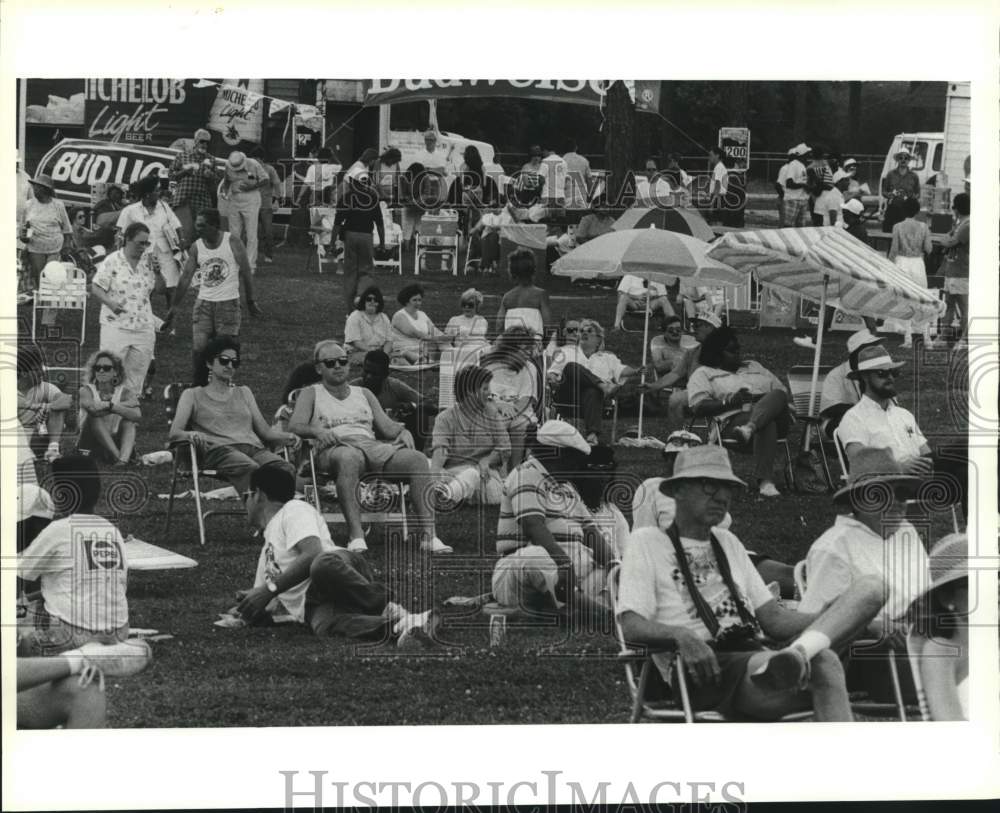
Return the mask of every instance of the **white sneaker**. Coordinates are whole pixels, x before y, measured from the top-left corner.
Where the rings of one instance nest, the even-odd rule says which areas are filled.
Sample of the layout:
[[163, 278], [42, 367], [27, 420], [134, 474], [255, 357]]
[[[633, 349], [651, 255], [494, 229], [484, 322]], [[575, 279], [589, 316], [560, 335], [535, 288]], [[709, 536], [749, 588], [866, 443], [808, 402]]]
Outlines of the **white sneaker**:
[[453, 548], [442, 542], [438, 537], [434, 537], [429, 544], [425, 543], [421, 545], [421, 550], [435, 554], [448, 554], [453, 553]]
[[386, 603], [386, 605], [381, 615], [386, 618], [394, 624], [394, 627], [404, 618], [409, 614], [407, 612], [402, 606], [397, 603], [391, 601]]
[[750, 422], [739, 426], [734, 429], [735, 433], [742, 439], [743, 443], [748, 443], [752, 439], [754, 432], [754, 426]]
[[58, 442], [51, 442], [43, 456], [43, 458], [47, 463], [51, 463], [62, 456]]
[[431, 609], [420, 614], [409, 613], [395, 625], [394, 630], [399, 635], [396, 645], [398, 649], [428, 648], [435, 645], [434, 635], [440, 622], [440, 617], [436, 610]]
[[86, 643], [80, 647], [80, 651], [88, 662], [97, 667], [107, 676], [128, 676], [137, 674], [147, 667], [152, 658], [152, 651], [148, 643], [140, 638], [107, 645], [95, 642]]
[[900, 345], [901, 349], [911, 349], [913, 348], [913, 344], [912, 340], [910, 341], [905, 341]]
[[357, 538], [352, 540], [348, 544], [347, 549], [349, 552], [364, 553], [368, 551], [368, 547], [365, 540], [362, 538]]
[[792, 342], [796, 345], [803, 348], [815, 350], [816, 346], [814, 340], [809, 337], [794, 337]]
[[776, 497], [781, 495], [781, 493], [771, 481], [761, 481], [759, 488], [759, 495], [766, 497]]

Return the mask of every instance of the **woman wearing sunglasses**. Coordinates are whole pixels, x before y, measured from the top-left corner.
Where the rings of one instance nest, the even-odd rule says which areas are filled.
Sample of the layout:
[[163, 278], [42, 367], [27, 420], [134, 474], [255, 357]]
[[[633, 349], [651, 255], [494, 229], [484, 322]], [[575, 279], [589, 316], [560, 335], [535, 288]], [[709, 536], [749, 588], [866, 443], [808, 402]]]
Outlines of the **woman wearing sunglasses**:
[[110, 351], [99, 350], [88, 359], [85, 369], [84, 382], [79, 391], [80, 412], [79, 419], [80, 434], [79, 449], [97, 451], [96, 457], [109, 460], [116, 466], [123, 466], [130, 462], [134, 452], [137, 424], [141, 417], [137, 396], [125, 384], [125, 374], [122, 360]]
[[366, 288], [359, 297], [356, 308], [348, 315], [345, 326], [345, 345], [349, 350], [349, 358], [352, 365], [360, 365], [369, 351], [380, 350], [388, 354], [392, 350], [391, 323], [384, 311], [384, 298], [380, 289], [374, 285]]
[[460, 300], [461, 314], [451, 317], [445, 328], [445, 334], [453, 337], [453, 343], [467, 347], [485, 346], [488, 323], [485, 317], [481, 316], [479, 312], [484, 299], [483, 295], [474, 288], [470, 288], [462, 293]]
[[249, 387], [234, 384], [235, 373], [240, 364], [240, 344], [232, 336], [219, 336], [209, 341], [204, 353], [204, 362], [209, 372], [209, 383], [204, 386], [187, 388], [181, 395], [169, 434], [171, 442], [190, 442], [198, 452], [203, 466], [216, 469], [241, 494], [248, 489], [251, 472], [262, 466], [269, 465], [284, 467], [294, 475], [294, 467], [281, 457], [267, 449], [266, 445], [285, 446], [298, 444], [298, 438], [291, 433], [271, 428], [264, 419]]

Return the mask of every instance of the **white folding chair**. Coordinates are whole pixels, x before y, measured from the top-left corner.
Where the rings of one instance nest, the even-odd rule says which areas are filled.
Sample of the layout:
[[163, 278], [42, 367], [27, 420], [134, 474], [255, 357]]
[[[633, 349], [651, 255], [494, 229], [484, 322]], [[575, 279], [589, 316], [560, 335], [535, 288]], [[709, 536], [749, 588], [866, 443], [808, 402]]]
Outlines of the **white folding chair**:
[[86, 326], [86, 312], [88, 295], [87, 286], [87, 278], [85, 272], [71, 263], [61, 263], [66, 271], [66, 279], [57, 284], [45, 276], [44, 270], [40, 275], [37, 289], [33, 292], [31, 336], [33, 342], [36, 337], [36, 327], [39, 311], [48, 310], [78, 310], [81, 314], [81, 329], [79, 341], [80, 345], [84, 345]]
[[310, 217], [310, 231], [315, 251], [307, 253], [305, 270], [308, 272], [314, 253], [317, 261], [318, 273], [322, 274], [324, 262], [335, 263], [336, 244], [334, 224], [336, 216], [336, 208], [330, 207], [311, 207], [309, 211]]
[[421, 218], [419, 226], [415, 233], [414, 276], [419, 276], [423, 260], [429, 255], [436, 255], [446, 262], [445, 268], [450, 269], [453, 276], [458, 276], [460, 235], [458, 227], [458, 213], [452, 210], [442, 210], [436, 214], [424, 214]]
[[817, 382], [817, 390], [814, 394], [812, 416], [810, 416], [809, 404], [812, 381], [812, 365], [797, 365], [790, 368], [788, 372], [789, 391], [796, 414], [796, 420], [801, 421], [805, 426], [802, 437], [800, 450], [804, 451], [809, 444], [809, 441], [814, 431], [828, 489], [833, 490], [833, 482], [821, 427], [824, 419], [819, 416], [820, 395], [823, 381], [833, 366], [820, 366]]
[[392, 273], [402, 274], [402, 227], [395, 222], [394, 215], [383, 200], [380, 205], [384, 223], [385, 239], [385, 245], [388, 255], [383, 259], [374, 258], [373, 265], [377, 268], [386, 268]]

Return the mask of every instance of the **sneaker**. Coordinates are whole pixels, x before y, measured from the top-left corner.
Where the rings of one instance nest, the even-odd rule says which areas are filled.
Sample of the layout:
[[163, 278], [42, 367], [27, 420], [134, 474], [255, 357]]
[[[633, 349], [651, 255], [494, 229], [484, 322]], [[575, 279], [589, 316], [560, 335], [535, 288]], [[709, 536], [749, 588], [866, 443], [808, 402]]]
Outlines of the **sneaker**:
[[368, 551], [368, 547], [365, 540], [362, 538], [357, 538], [351, 540], [348, 544], [347, 549], [349, 552], [360, 553], [364, 553]]
[[95, 642], [86, 643], [80, 647], [80, 651], [88, 662], [97, 667], [107, 676], [130, 676], [138, 673], [147, 667], [152, 658], [151, 648], [145, 640], [135, 639], [108, 645]]
[[771, 481], [761, 481], [759, 488], [759, 495], [766, 497], [776, 497], [781, 495], [781, 493]]
[[453, 553], [453, 548], [442, 542], [438, 537], [434, 537], [429, 544], [425, 543], [421, 545], [421, 551], [428, 552], [434, 554], [448, 554]]
[[748, 423], [736, 427], [734, 431], [736, 435], [740, 438], [743, 443], [747, 443], [751, 441], [754, 433], [754, 428], [753, 424]]
[[62, 456], [58, 442], [51, 442], [43, 456], [45, 462], [50, 463], [58, 459]]
[[911, 339], [910, 341], [905, 341], [901, 344], [900, 348], [905, 350], [914, 348], [913, 347], [913, 343]]
[[402, 619], [408, 615], [407, 611], [397, 603], [391, 601], [387, 603], [381, 615], [394, 624], [394, 628]]
[[432, 609], [420, 614], [409, 613], [405, 616], [395, 625], [394, 630], [399, 636], [396, 643], [397, 648], [406, 650], [431, 647], [435, 645], [434, 635], [440, 622], [440, 616], [438, 612]]
[[814, 340], [810, 337], [793, 337], [793, 343], [798, 346], [807, 349], [815, 350], [816, 346]]
[[780, 691], [796, 688], [805, 689], [808, 684], [810, 673], [810, 663], [803, 650], [797, 646], [791, 646], [777, 652], [767, 662], [751, 675], [751, 681], [756, 685], [767, 690]]

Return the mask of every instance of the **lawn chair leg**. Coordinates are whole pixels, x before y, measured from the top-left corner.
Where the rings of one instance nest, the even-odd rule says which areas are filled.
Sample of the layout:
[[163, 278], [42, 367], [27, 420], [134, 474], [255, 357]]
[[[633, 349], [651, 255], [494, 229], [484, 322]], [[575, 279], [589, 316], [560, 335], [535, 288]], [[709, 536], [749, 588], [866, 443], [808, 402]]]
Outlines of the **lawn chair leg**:
[[683, 711], [686, 723], [694, 723], [694, 716], [685, 675], [683, 661], [679, 654], [675, 657], [675, 664], [674, 675], [679, 691]]
[[180, 450], [174, 450], [172, 465], [171, 485], [168, 500], [164, 531], [164, 537], [169, 539], [169, 534], [175, 495], [178, 470], [178, 463], [177, 452]]
[[784, 448], [786, 459], [786, 485], [788, 489], [794, 492], [798, 492], [794, 466], [791, 455], [790, 446], [786, 437], [783, 441], [779, 441]]
[[649, 671], [653, 666], [651, 659], [647, 658], [642, 665], [630, 716], [629, 723], [638, 723], [641, 718], [645, 694], [648, 685], [650, 673]]
[[896, 650], [890, 646], [888, 651], [889, 655], [889, 666], [898, 713], [900, 721], [907, 722], [905, 704], [902, 693], [901, 686], [896, 659]]
[[827, 487], [830, 492], [834, 491], [834, 485], [827, 455], [821, 434], [821, 430], [817, 429], [817, 446], [822, 464]]
[[199, 532], [199, 538], [201, 546], [204, 547], [206, 543], [205, 526], [205, 518], [202, 512], [197, 456], [195, 448], [192, 444], [190, 447], [193, 491], [196, 505], [196, 509]]
[[318, 512], [322, 514], [315, 463], [315, 458], [314, 449], [310, 443], [309, 450], [309, 458], [310, 474], [312, 485], [314, 507]]
[[408, 531], [407, 512], [405, 498], [404, 487], [402, 483], [398, 483], [397, 485], [399, 496], [403, 538], [406, 539], [408, 535]]
[[950, 508], [952, 518], [953, 530], [954, 533], [959, 533], [960, 531], [958, 515], [956, 506], [953, 503]]

